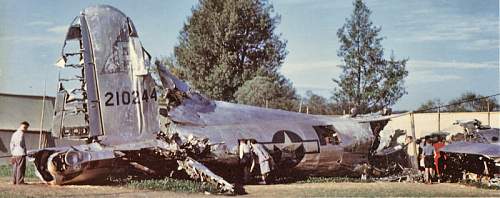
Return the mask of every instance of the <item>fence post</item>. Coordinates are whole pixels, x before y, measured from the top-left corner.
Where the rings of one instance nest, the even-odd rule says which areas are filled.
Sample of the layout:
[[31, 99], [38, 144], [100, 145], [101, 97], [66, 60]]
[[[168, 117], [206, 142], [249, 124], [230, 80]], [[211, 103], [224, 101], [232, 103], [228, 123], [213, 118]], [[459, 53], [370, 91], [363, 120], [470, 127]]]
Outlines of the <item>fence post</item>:
[[[413, 146], [414, 156], [415, 156], [413, 160], [414, 160], [413, 164], [418, 164], [418, 155], [416, 143], [415, 125], [414, 120], [414, 112], [411, 112], [410, 115], [411, 124], [411, 128], [413, 140]], [[418, 169], [418, 167], [413, 167], [414, 169]]]
[[490, 121], [490, 100], [487, 100], [487, 104], [488, 118], [488, 125], [491, 126]]
[[46, 96], [46, 79], [44, 82], [44, 93], [42, 101], [42, 108], [40, 122], [40, 130], [39, 137], [38, 148], [40, 149], [44, 147], [44, 144], [42, 143], [43, 139], [42, 134], [43, 136], [44, 119], [45, 104]]
[[440, 107], [438, 107], [438, 132], [440, 132]]

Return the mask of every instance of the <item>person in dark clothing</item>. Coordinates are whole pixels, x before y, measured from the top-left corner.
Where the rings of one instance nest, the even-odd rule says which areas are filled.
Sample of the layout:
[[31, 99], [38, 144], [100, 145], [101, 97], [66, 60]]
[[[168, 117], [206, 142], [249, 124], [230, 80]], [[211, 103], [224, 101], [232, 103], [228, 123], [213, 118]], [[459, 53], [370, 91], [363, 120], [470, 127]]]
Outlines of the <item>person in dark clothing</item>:
[[417, 166], [419, 171], [424, 171], [424, 166], [421, 162], [423, 149], [421, 148], [423, 148], [422, 144], [422, 140], [421, 139], [417, 139], [415, 142], [418, 146], [417, 145], [418, 150], [417, 151]]
[[442, 137], [440, 136], [437, 137], [437, 142], [436, 142], [432, 145], [434, 146], [436, 155], [434, 157], [434, 161], [436, 172], [438, 178], [438, 182], [439, 182], [443, 174], [442, 169], [439, 168], [439, 158], [441, 157], [440, 154], [441, 154], [440, 149], [444, 147], [445, 145], [445, 144]]
[[438, 165], [437, 167], [438, 171], [437, 171], [439, 174], [439, 182], [444, 179], [445, 173], [446, 163], [445, 165], [446, 159], [446, 157], [444, 152], [440, 151], [439, 153], [440, 153], [438, 160]]
[[435, 150], [430, 139], [427, 139], [423, 148], [423, 154], [425, 170], [424, 179], [426, 183], [430, 184], [431, 182], [430, 176], [431, 176], [433, 172], [433, 168], [435, 168], [434, 161], [434, 156], [436, 155]]

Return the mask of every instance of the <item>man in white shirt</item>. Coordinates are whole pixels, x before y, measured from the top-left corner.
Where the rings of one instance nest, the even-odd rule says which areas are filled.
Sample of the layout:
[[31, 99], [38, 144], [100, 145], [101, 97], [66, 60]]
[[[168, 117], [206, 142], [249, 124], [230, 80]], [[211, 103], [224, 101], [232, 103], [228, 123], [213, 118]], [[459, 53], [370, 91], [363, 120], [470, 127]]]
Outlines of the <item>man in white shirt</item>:
[[250, 165], [252, 162], [251, 150], [250, 141], [248, 140], [240, 139], [239, 142], [239, 151], [240, 165], [242, 166], [243, 170], [243, 176], [244, 180], [243, 183], [248, 183], [250, 179]]
[[418, 169], [417, 160], [417, 153], [416, 149], [417, 147], [415, 143], [415, 141], [413, 141], [413, 136], [407, 136], [405, 140], [405, 142], [407, 146], [408, 164], [414, 169]]
[[12, 155], [11, 162], [12, 166], [13, 164], [13, 171], [12, 169], [13, 177], [13, 184], [25, 184], [24, 180], [24, 176], [26, 167], [26, 162], [25, 158], [26, 154], [26, 148], [24, 136], [24, 132], [27, 131], [28, 127], [29, 127], [29, 123], [25, 121], [24, 121], [20, 123], [20, 127], [12, 134], [10, 145], [10, 150]]

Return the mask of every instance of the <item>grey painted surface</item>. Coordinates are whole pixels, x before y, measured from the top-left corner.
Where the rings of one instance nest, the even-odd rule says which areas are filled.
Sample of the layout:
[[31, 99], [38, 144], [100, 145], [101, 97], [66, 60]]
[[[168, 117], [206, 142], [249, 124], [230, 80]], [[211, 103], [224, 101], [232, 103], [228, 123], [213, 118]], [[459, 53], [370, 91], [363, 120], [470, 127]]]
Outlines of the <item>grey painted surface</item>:
[[[19, 123], [24, 120], [30, 122], [30, 129], [28, 130], [39, 131], [40, 129], [40, 121], [42, 113], [42, 106], [43, 96], [37, 96], [19, 95], [0, 93], [0, 130], [15, 130], [19, 127]], [[46, 97], [45, 103], [44, 116], [43, 127], [44, 131], [50, 131], [52, 121], [54, 98], [52, 97]]]
[[[29, 131], [25, 134], [27, 150], [38, 149], [40, 134], [40, 122], [42, 110], [42, 105], [43, 97], [41, 96], [20, 95], [0, 93], [0, 164], [9, 164], [10, 149], [9, 146], [11, 135], [18, 127], [20, 122], [25, 120], [30, 123]], [[52, 125], [52, 119], [54, 104], [54, 97], [46, 97], [44, 110], [43, 133], [47, 138], [47, 147], [75, 145], [84, 143], [82, 142], [84, 141], [55, 139], [50, 136], [50, 129]]]

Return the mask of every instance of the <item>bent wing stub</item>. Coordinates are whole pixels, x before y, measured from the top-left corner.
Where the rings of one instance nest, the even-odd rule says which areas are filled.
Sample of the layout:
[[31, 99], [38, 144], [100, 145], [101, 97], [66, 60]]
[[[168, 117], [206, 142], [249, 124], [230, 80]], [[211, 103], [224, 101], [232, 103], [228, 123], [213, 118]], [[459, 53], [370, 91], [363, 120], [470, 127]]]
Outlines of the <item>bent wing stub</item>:
[[212, 172], [212, 171], [205, 166], [199, 162], [189, 157], [188, 157], [184, 160], [178, 160], [179, 168], [185, 170], [188, 175], [192, 178], [194, 179], [198, 179], [204, 182], [210, 183], [214, 185], [222, 192], [227, 192], [234, 193], [234, 185], [231, 184], [225, 180], [221, 177]]
[[224, 192], [234, 193], [234, 186], [221, 177], [212, 172], [211, 170], [201, 163], [192, 158], [195, 157], [200, 157], [208, 147], [205, 147], [207, 143], [207, 139], [192, 137], [187, 142], [182, 142], [178, 135], [169, 133], [159, 132], [157, 138], [157, 145], [154, 152], [159, 156], [167, 160], [177, 160], [178, 168], [179, 170], [183, 170], [193, 179], [208, 183], [214, 185], [219, 191]]

